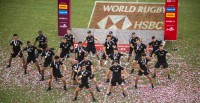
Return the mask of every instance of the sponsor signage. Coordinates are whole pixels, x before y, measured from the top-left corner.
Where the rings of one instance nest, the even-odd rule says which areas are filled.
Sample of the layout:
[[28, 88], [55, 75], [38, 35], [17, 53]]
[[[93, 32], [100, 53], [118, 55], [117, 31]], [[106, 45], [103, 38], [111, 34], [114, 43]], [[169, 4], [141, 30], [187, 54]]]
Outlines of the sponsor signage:
[[178, 0], [166, 0], [165, 9], [165, 23], [164, 28], [165, 26], [164, 33], [164, 40], [177, 40], [178, 24]]
[[58, 36], [63, 36], [65, 34], [67, 29], [70, 28], [71, 28], [71, 23], [70, 25], [71, 17], [70, 19], [71, 14], [70, 10], [71, 4], [70, 0], [58, 0]]
[[124, 2], [114, 2], [100, 1], [96, 1], [93, 10], [88, 27], [90, 28], [101, 29], [105, 29], [124, 30], [164, 30], [164, 19], [165, 7], [164, 3], [144, 3]]

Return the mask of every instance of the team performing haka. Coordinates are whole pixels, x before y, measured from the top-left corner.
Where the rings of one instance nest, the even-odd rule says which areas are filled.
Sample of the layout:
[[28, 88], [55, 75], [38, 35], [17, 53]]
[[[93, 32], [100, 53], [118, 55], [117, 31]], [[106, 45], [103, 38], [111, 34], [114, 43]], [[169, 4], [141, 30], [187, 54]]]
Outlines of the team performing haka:
[[[90, 53], [95, 54], [99, 62], [99, 68], [107, 68], [105, 73], [106, 79], [106, 83], [109, 83], [108, 92], [104, 95], [110, 96], [114, 88], [117, 84], [121, 86], [121, 90], [124, 97], [128, 96], [125, 92], [124, 85], [126, 85], [125, 78], [133, 77], [129, 75], [133, 75], [135, 70], [138, 70], [133, 87], [138, 88], [138, 81], [142, 75], [146, 76], [149, 80], [153, 90], [155, 88], [155, 84], [152, 78], [156, 78], [156, 70], [161, 67], [165, 69], [167, 73], [167, 79], [171, 79], [169, 66], [168, 65], [167, 59], [171, 57], [171, 54], [167, 52], [164, 48], [165, 42], [163, 41], [157, 40], [155, 36], [152, 36], [152, 41], [146, 45], [142, 42], [142, 38], [137, 36], [135, 32], [133, 32], [131, 37], [128, 41], [130, 45], [130, 50], [128, 54], [122, 53], [118, 51], [118, 47], [117, 45], [118, 39], [114, 36], [112, 31], [109, 32], [103, 45], [102, 54], [101, 58], [99, 58], [99, 55], [96, 50], [95, 43], [99, 43], [98, 39], [94, 36], [90, 30], [86, 33], [88, 34], [83, 41], [79, 41], [77, 47], [74, 46], [75, 42], [75, 37], [71, 34], [71, 30], [67, 29], [66, 33], [62, 39], [60, 43], [56, 54], [48, 44], [47, 38], [40, 29], [39, 34], [36, 38], [33, 45], [28, 39], [27, 43], [27, 47], [23, 47], [23, 42], [18, 39], [18, 35], [16, 34], [13, 35], [13, 39], [10, 44], [11, 55], [8, 63], [7, 68], [11, 68], [12, 59], [19, 56], [23, 65], [24, 74], [28, 74], [28, 66], [32, 61], [36, 66], [39, 74], [41, 74], [41, 81], [44, 81], [48, 73], [44, 71], [49, 67], [48, 71], [50, 75], [49, 78], [47, 91], [50, 91], [52, 82], [55, 79], [60, 79], [63, 83], [63, 87], [66, 92], [67, 90], [66, 83], [66, 78], [68, 77], [66, 73], [70, 70], [70, 80], [72, 81], [72, 85], [78, 86], [75, 91], [75, 96], [73, 101], [76, 101], [78, 96], [78, 92], [82, 90], [85, 87], [90, 93], [92, 97], [93, 101], [96, 101], [93, 91], [90, 87], [90, 81], [92, 81], [96, 87], [96, 92], [103, 92], [100, 90], [99, 83], [104, 77], [99, 78], [102, 79], [98, 81], [95, 74], [99, 72], [94, 65], [93, 61], [89, 59], [91, 57]], [[122, 57], [125, 58], [127, 54], [126, 62], [131, 62], [131, 64], [124, 67]], [[151, 77], [151, 66], [154, 61], [155, 63], [154, 69]], [[26, 51], [27, 53], [27, 57], [25, 61], [25, 56], [22, 54]], [[125, 71], [130, 67], [130, 74]], [[150, 53], [150, 48], [151, 46], [153, 49]], [[67, 62], [71, 65], [66, 66]], [[59, 69], [62, 65], [63, 70]], [[107, 63], [110, 63], [109, 68], [107, 64]], [[38, 46], [34, 46], [39, 42]], [[87, 43], [86, 47], [83, 45]], [[102, 62], [105, 60], [105, 63]]]

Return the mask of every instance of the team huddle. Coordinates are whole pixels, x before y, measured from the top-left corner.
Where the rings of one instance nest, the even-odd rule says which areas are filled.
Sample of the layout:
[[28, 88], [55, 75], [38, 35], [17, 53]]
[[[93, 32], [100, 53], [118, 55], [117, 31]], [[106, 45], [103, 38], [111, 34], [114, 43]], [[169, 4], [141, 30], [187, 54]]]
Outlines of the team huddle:
[[[69, 89], [66, 87], [67, 81], [66, 83], [65, 77], [66, 71], [71, 71], [70, 77], [73, 85], [78, 85], [75, 91], [75, 96], [73, 101], [76, 101], [78, 96], [78, 92], [82, 90], [84, 87], [88, 90], [92, 97], [93, 101], [96, 101], [93, 91], [90, 87], [89, 82], [93, 81], [96, 87], [96, 92], [101, 92], [98, 83], [97, 79], [95, 76], [95, 69], [93, 63], [89, 58], [90, 58], [89, 54], [91, 53], [96, 56], [99, 61], [99, 64], [101, 67], [106, 66], [107, 61], [111, 63], [106, 72], [106, 80], [105, 82], [110, 84], [108, 91], [105, 96], [110, 96], [112, 92], [114, 86], [119, 85], [121, 86], [122, 93], [125, 98], [127, 95], [124, 89], [124, 85], [126, 84], [125, 80], [128, 76], [127, 69], [124, 67], [122, 65], [121, 57], [127, 55], [119, 52], [117, 47], [118, 39], [114, 36], [112, 31], [109, 32], [103, 45], [103, 53], [100, 58], [98, 54], [95, 47], [95, 43], [98, 42], [98, 39], [94, 37], [90, 31], [87, 32], [88, 36], [83, 41], [78, 41], [78, 44], [76, 48], [74, 46], [75, 41], [75, 37], [71, 34], [71, 30], [68, 28], [66, 33], [62, 39], [62, 41], [59, 46], [59, 48], [56, 53], [55, 50], [48, 45], [48, 40], [41, 30], [39, 34], [36, 38], [34, 44], [31, 43], [31, 41], [27, 41], [27, 46], [23, 47], [22, 41], [18, 39], [18, 35], [13, 33], [13, 39], [10, 44], [11, 48], [10, 47], [11, 54], [7, 68], [11, 68], [12, 59], [19, 56], [23, 64], [24, 74], [28, 74], [28, 66], [32, 61], [37, 68], [39, 74], [41, 74], [41, 78], [40, 81], [44, 81], [46, 76], [45, 75], [45, 71], [49, 66], [50, 70], [50, 78], [48, 82], [48, 87], [47, 91], [50, 91], [52, 82], [54, 80], [58, 81], [59, 78], [63, 83], [63, 88], [66, 92]], [[172, 56], [164, 48], [165, 42], [163, 41], [157, 40], [155, 36], [151, 37], [152, 41], [147, 45], [145, 45], [140, 37], [137, 37], [135, 32], [133, 32], [131, 38], [129, 39], [130, 49], [126, 63], [130, 62], [132, 56], [133, 58], [130, 65], [131, 71], [130, 69], [130, 74], [134, 73], [135, 69], [138, 69], [137, 77], [136, 77], [134, 86], [136, 90], [138, 88], [138, 81], [142, 75], [145, 75], [149, 80], [151, 84], [151, 88], [154, 89], [154, 85], [153, 78], [156, 78], [156, 70], [162, 66], [167, 72], [167, 79], [171, 79], [170, 73], [170, 69], [168, 67], [167, 58]], [[155, 62], [154, 70], [152, 77], [150, 74], [150, 67], [153, 62]], [[27, 56], [25, 61], [25, 57], [23, 54], [26, 50]], [[87, 47], [83, 46], [83, 43], [87, 43]], [[67, 62], [70, 66], [68, 67], [66, 66]], [[152, 47], [153, 50], [148, 49]], [[72, 69], [66, 69], [70, 67]]]

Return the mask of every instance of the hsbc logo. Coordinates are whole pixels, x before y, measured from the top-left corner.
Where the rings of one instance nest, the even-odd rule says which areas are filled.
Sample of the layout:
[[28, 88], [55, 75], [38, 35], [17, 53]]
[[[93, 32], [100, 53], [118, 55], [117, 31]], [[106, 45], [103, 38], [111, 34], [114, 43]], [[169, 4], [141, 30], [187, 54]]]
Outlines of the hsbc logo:
[[61, 28], [65, 28], [69, 27], [65, 24], [58, 26]]
[[170, 27], [165, 30], [167, 31], [172, 31], [176, 30], [172, 27]]
[[109, 15], [107, 16], [97, 23], [97, 25], [98, 25], [100, 29], [112, 29], [116, 30], [120, 29], [125, 30], [129, 28], [132, 24], [128, 17], [124, 15]]
[[168, 3], [172, 2], [176, 2], [176, 0], [167, 0], [167, 2], [170, 2]]

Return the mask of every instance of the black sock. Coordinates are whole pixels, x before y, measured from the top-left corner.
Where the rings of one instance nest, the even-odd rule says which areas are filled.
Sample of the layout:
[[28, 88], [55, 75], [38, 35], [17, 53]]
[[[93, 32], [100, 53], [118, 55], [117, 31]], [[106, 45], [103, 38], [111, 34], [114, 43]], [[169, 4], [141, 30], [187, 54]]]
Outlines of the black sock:
[[67, 88], [68, 87], [64, 86], [64, 90], [67, 90]]
[[168, 79], [170, 79], [170, 75], [168, 75]]
[[137, 89], [137, 85], [135, 85], [136, 90]]
[[151, 84], [152, 88], [154, 88], [154, 86], [155, 85]]
[[76, 95], [74, 99], [77, 99], [77, 97]]
[[110, 92], [108, 93], [106, 94], [109, 95], [112, 93]]

